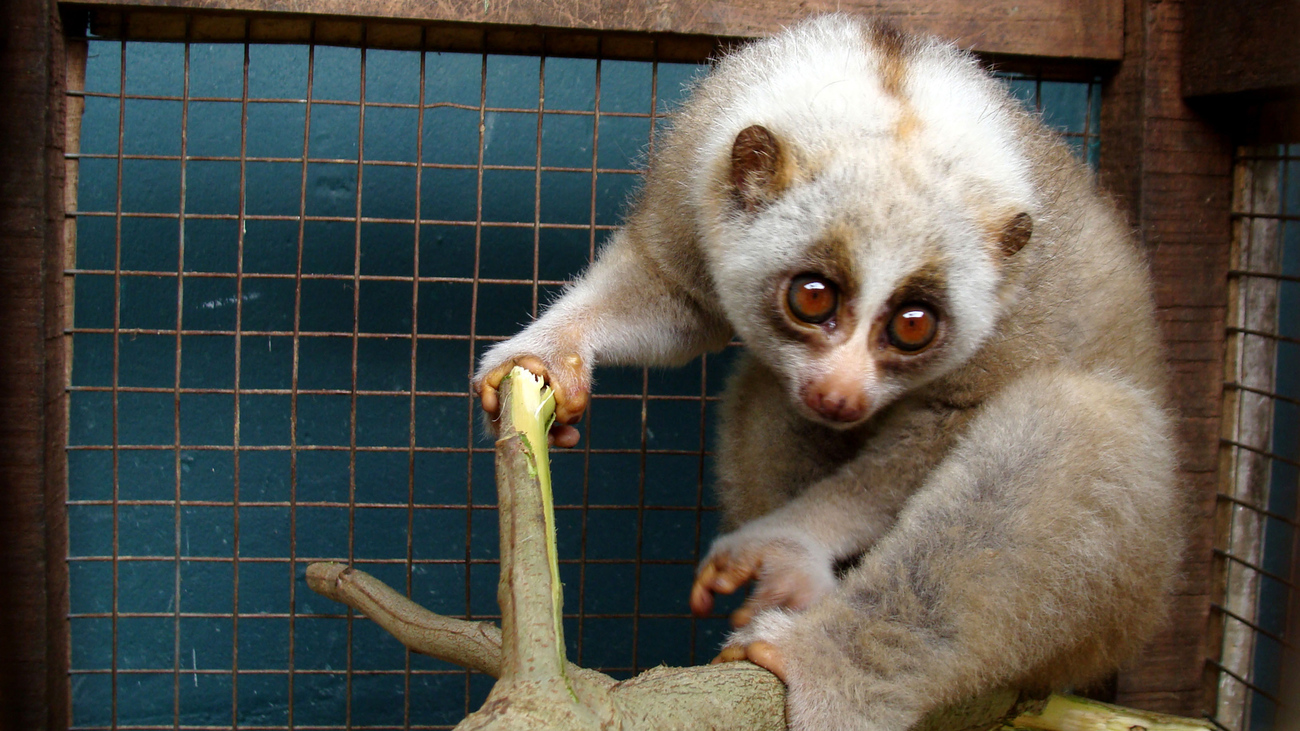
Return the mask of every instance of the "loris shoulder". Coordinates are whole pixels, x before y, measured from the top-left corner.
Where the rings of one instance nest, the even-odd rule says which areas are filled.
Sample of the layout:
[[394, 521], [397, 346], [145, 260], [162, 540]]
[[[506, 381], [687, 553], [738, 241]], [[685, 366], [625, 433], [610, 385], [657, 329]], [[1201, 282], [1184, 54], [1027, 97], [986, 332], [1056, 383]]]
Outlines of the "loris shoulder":
[[1156, 625], [1181, 544], [1163, 380], [1147, 274], [1134, 243], [1113, 207], [1093, 191], [1087, 170], [968, 56], [937, 40], [909, 36], [857, 18], [834, 14], [813, 19], [735, 52], [700, 82], [658, 146], [631, 214], [586, 273], [523, 332], [486, 352], [476, 381], [486, 412], [495, 413], [499, 380], [516, 362], [546, 376], [558, 393], [556, 443], [572, 445], [595, 363], [676, 365], [740, 336], [747, 352], [726, 390], [718, 485], [730, 532], [716, 540], [690, 593], [693, 610], [709, 612], [715, 594], [754, 584], [723, 659], [754, 659], [787, 682], [789, 722], [796, 729], [904, 729], [938, 704], [997, 687], [1048, 688], [1095, 681], [1134, 653]]

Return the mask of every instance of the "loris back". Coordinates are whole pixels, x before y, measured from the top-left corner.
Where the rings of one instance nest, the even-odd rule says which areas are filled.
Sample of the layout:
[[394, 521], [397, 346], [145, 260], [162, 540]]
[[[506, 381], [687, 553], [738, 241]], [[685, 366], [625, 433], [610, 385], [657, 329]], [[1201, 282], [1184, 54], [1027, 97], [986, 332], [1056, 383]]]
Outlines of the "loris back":
[[[1157, 336], [1145, 265], [1121, 219], [1068, 150], [969, 57], [936, 40], [914, 37], [859, 19], [837, 15], [815, 18], [731, 54], [700, 82], [657, 146], [631, 214], [586, 274], [526, 330], [485, 354], [477, 381], [486, 411], [496, 411], [495, 387], [508, 368], [518, 362], [546, 376], [556, 389], [561, 421], [574, 422], [586, 407], [593, 363], [677, 364], [740, 337], [747, 351], [727, 389], [721, 428], [718, 489], [731, 532], [716, 541], [691, 590], [692, 609], [708, 612], [715, 594], [754, 584], [722, 659], [751, 659], [778, 674], [789, 688], [789, 719], [793, 728], [905, 728], [938, 704], [997, 687], [1048, 688], [1097, 680], [1134, 653], [1156, 625], [1181, 544]], [[571, 426], [552, 432], [560, 445], [577, 441]]]

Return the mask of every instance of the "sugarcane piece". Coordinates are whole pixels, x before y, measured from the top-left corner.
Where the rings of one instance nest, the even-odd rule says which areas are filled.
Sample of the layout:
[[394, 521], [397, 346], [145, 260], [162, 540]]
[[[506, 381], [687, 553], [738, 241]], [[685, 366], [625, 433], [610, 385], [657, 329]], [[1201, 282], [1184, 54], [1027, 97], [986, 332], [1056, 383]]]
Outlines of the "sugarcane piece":
[[1052, 695], [1043, 701], [1024, 705], [1008, 725], [1017, 729], [1030, 729], [1036, 731], [1212, 731], [1210, 722], [1123, 707], [1074, 696]]

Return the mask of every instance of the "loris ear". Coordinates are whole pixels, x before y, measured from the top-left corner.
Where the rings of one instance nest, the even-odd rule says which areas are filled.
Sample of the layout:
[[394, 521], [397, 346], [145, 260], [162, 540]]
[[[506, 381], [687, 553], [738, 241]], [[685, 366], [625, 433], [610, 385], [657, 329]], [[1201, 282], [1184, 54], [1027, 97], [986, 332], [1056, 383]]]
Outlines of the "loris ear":
[[1033, 222], [1028, 213], [1021, 212], [1008, 219], [1002, 227], [998, 241], [999, 248], [1005, 256], [1011, 256], [1018, 252], [1031, 239], [1033, 228]]
[[734, 140], [731, 156], [730, 178], [735, 198], [746, 211], [753, 212], [774, 200], [787, 185], [791, 175], [791, 164], [778, 140], [772, 132], [760, 125], [752, 125], [742, 130]]

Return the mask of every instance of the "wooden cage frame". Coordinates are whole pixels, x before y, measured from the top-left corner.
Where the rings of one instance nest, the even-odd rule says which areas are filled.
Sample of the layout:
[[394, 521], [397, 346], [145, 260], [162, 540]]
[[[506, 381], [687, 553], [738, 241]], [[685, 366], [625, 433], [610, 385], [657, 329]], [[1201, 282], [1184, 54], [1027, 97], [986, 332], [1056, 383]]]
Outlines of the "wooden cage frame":
[[[1117, 678], [1115, 701], [1156, 710], [1200, 717], [1212, 707], [1214, 680], [1205, 659], [1216, 655], [1218, 638], [1210, 612], [1216, 569], [1213, 556], [1230, 223], [1232, 137], [1248, 122], [1295, 120], [1294, 104], [1276, 102], [1276, 91], [1300, 89], [1300, 57], [1287, 28], [1296, 11], [1283, 0], [1253, 0], [1230, 8], [1203, 0], [992, 0], [974, 5], [960, 0], [861, 0], [790, 3], [741, 0], [589, 3], [523, 0], [507, 3], [455, 3], [445, 0], [107, 0], [8, 0], [0, 11], [0, 180], [0, 304], [5, 314], [0, 331], [0, 439], [0, 581], [0, 728], [67, 729], [69, 718], [66, 532], [67, 349], [64, 340], [65, 42], [63, 20], [80, 9], [251, 13], [279, 23], [329, 15], [354, 20], [439, 24], [449, 39], [499, 34], [523, 44], [537, 28], [572, 32], [576, 51], [597, 32], [617, 32], [633, 46], [639, 34], [652, 34], [687, 47], [768, 33], [804, 14], [838, 9], [884, 16], [904, 28], [935, 32], [1014, 65], [1086, 67], [1103, 74], [1100, 182], [1118, 199], [1147, 244], [1180, 420], [1182, 478], [1194, 526], [1179, 588], [1169, 597], [1171, 620], [1140, 663]], [[1250, 25], [1260, 14], [1280, 21]]]

